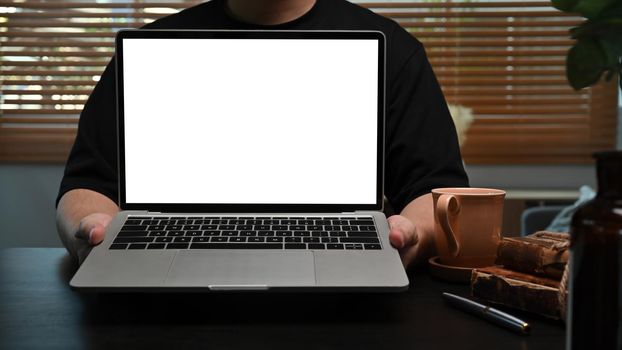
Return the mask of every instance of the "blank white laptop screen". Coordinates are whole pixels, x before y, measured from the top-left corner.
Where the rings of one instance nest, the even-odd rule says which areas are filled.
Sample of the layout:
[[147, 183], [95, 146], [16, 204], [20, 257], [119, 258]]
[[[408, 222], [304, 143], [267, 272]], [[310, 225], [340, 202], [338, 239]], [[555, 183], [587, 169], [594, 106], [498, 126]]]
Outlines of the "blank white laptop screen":
[[256, 204], [372, 204], [376, 202], [378, 95], [378, 44], [377, 40], [303, 39], [123, 39], [125, 169], [126, 203]]

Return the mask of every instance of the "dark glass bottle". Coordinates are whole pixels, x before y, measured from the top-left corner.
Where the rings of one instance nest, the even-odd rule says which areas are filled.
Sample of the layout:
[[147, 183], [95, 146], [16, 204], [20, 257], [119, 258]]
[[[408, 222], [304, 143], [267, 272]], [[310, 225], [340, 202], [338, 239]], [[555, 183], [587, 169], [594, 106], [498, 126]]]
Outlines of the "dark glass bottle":
[[567, 328], [567, 349], [576, 350], [586, 349], [615, 350], [622, 349], [622, 323], [620, 319], [622, 296], [622, 237], [622, 151], [610, 151], [596, 153], [598, 188], [597, 196], [578, 210], [572, 218], [571, 229], [569, 292]]

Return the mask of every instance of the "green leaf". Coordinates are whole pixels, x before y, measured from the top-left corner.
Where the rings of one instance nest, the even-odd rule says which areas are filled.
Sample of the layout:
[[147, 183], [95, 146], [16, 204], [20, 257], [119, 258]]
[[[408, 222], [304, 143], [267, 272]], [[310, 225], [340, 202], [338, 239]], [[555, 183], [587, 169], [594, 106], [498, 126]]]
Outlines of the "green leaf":
[[603, 72], [606, 70], [607, 58], [606, 54], [600, 44], [595, 40], [587, 38], [579, 41], [569, 50], [566, 63], [567, 73], [567, 77], [571, 86], [576, 90], [590, 86], [598, 81]]
[[551, 0], [553, 7], [554, 7], [562, 11], [568, 12], [572, 12], [577, 4], [582, 0]]
[[614, 1], [614, 3], [602, 10], [598, 16], [593, 19], [598, 19], [615, 18], [620, 19], [622, 16], [622, 1], [617, 0], [619, 1]]
[[622, 53], [622, 36], [607, 35], [603, 35], [598, 41], [601, 47], [606, 58], [605, 63], [606, 67], [613, 72], [617, 71]]
[[604, 9], [615, 4], [617, 0], [580, 0], [575, 6], [572, 11], [580, 14], [589, 19], [595, 18], [599, 16]]

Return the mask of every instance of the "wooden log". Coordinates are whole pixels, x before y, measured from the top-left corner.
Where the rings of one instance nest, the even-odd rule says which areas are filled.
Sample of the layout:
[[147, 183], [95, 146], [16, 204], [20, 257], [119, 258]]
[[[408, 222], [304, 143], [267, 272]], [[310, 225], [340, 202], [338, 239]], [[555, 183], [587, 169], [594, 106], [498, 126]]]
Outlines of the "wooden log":
[[539, 314], [550, 318], [557, 319], [561, 319], [561, 310], [558, 296], [560, 282], [551, 278], [536, 276], [509, 270], [499, 267], [486, 267], [486, 268], [473, 269], [471, 281], [471, 295], [476, 298], [493, 303], [499, 304], [518, 309]]
[[569, 235], [566, 233], [561, 233], [540, 231], [524, 237], [507, 237], [502, 239], [497, 250], [497, 258], [495, 262], [498, 265], [502, 265], [507, 269], [554, 278], [560, 280], [562, 276], [565, 266], [568, 260]]

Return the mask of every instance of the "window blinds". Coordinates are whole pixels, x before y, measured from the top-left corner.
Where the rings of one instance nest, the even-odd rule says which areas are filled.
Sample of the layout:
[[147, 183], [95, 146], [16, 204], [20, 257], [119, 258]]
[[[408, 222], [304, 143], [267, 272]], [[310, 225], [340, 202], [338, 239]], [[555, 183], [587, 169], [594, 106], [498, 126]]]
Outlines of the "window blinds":
[[[448, 102], [471, 108], [475, 117], [463, 149], [463, 156], [468, 163], [589, 163], [591, 151], [614, 147], [617, 121], [617, 90], [614, 82], [575, 92], [569, 86], [565, 77], [565, 54], [572, 43], [567, 30], [581, 21], [579, 17], [569, 16], [552, 8], [548, 1], [486, 0], [464, 1], [439, 1], [421, 0], [409, 2], [362, 2], [361, 5], [396, 21], [423, 42]], [[65, 160], [74, 138], [80, 111], [114, 50], [114, 35], [119, 29], [141, 26], [165, 15], [199, 3], [199, 1], [150, 1], [128, 0], [94, 1], [44, 0], [0, 1], [0, 53], [2, 98], [0, 108], [0, 161], [61, 162]]]

